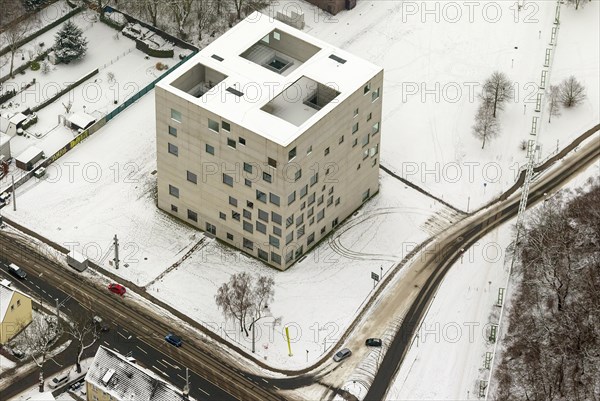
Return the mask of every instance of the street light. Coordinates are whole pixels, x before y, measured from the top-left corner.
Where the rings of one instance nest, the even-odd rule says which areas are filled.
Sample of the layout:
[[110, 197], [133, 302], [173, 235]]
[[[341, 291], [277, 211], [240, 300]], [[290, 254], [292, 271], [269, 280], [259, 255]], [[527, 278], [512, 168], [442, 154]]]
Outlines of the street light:
[[256, 319], [251, 323], [252, 337], [252, 353], [255, 353], [255, 326], [258, 321], [266, 317], [272, 317], [272, 314], [267, 305], [263, 308], [265, 314], [261, 316]]

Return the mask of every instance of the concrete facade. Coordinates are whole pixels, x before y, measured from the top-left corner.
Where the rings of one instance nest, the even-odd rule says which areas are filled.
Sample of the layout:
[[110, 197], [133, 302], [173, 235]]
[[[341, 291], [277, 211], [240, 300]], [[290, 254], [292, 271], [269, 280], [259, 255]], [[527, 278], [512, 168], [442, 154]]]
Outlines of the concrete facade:
[[158, 204], [159, 208], [213, 235], [227, 243], [281, 270], [287, 269], [378, 191], [383, 75], [382, 69], [259, 13], [253, 13], [157, 85], [156, 92]]

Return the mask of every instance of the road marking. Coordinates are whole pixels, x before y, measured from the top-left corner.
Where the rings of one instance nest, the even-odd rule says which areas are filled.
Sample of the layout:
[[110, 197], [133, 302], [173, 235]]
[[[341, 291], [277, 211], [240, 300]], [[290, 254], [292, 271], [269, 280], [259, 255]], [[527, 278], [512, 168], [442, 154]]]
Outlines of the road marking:
[[210, 396], [210, 394], [201, 388], [197, 388], [208, 396]]
[[104, 344], [108, 346], [110, 346], [108, 342], [104, 341], [103, 342]]
[[262, 378], [261, 379], [263, 382], [268, 384], [269, 383], [266, 379]]
[[137, 348], [141, 351], [147, 355], [148, 353], [148, 352], [138, 346], [135, 347]]
[[278, 386], [274, 385], [273, 387], [277, 389], [277, 390], [281, 390]]
[[176, 375], [185, 381], [186, 379], [180, 375], [178, 374]]
[[167, 366], [159, 360], [157, 360], [157, 362], [164, 366], [166, 369], [167, 367]]
[[173, 365], [165, 360], [163, 358], [162, 361], [173, 368], [177, 370], [181, 370], [180, 367], [176, 366], [178, 365]]
[[118, 331], [117, 332], [118, 334], [125, 339], [129, 339], [127, 337]]
[[158, 371], [165, 375], [165, 376], [170, 377], [167, 373], [157, 368], [156, 366], [152, 365], [153, 368]]

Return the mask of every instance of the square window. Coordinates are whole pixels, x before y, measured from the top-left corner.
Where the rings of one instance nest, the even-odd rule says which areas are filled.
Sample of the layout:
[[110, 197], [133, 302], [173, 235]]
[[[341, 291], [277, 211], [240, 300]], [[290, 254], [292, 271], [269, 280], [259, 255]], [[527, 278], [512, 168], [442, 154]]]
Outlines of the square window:
[[237, 211], [232, 211], [232, 218], [237, 221], [240, 221], [240, 213], [236, 212]]
[[209, 119], [208, 120], [208, 128], [213, 131], [218, 133], [219, 131], [219, 123], [216, 121]]
[[376, 166], [377, 164], [377, 158], [374, 158], [372, 161], [372, 167]]
[[252, 187], [252, 183], [251, 180], [247, 179], [245, 179], [245, 185], [249, 187]]
[[369, 113], [367, 117], [367, 121], [370, 121], [372, 118], [372, 113]]
[[253, 242], [245, 238], [243, 238], [243, 247], [248, 249], [253, 250], [253, 246], [254, 246]]
[[171, 119], [177, 122], [181, 123], [182, 121], [182, 116], [180, 112], [173, 109], [171, 109]]
[[359, 112], [359, 110], [357, 107], [354, 111], [353, 116], [354, 117], [358, 116]]
[[249, 201], [247, 201], [247, 207], [251, 209], [253, 208], [253, 202]]
[[295, 191], [293, 192], [289, 195], [288, 196], [288, 205], [291, 205], [296, 199], [296, 193]]
[[303, 252], [303, 247], [301, 246], [297, 249], [296, 249], [295, 253], [295, 257], [297, 258], [301, 256]]
[[245, 138], [241, 137], [240, 138], [239, 136], [238, 141], [240, 144], [245, 146], [246, 144], [246, 142]]
[[171, 211], [176, 212], [178, 212], [178, 207], [175, 205], [171, 204]]
[[309, 206], [313, 204], [315, 201], [316, 194], [314, 193], [312, 194], [308, 197], [308, 204]]
[[332, 228], [334, 228], [339, 224], [338, 222], [338, 218], [335, 218], [332, 222]]
[[206, 152], [212, 155], [214, 155], [215, 154], [214, 147], [208, 144], [206, 144], [205, 147]]
[[341, 199], [342, 198], [338, 197], [335, 202], [335, 206], [339, 205], [341, 201]]
[[229, 233], [227, 233], [227, 239], [231, 241], [235, 240], [234, 239], [234, 238], [233, 234]]
[[280, 214], [273, 212], [271, 212], [271, 218], [274, 223], [281, 225], [282, 221], [282, 217]]
[[279, 33], [275, 31], [274, 33], [273, 31], [273, 38], [276, 40], [280, 40], [280, 35]]
[[380, 94], [380, 88], [379, 88], [375, 91], [373, 91], [372, 96], [372, 102], [376, 101], [379, 98]]
[[302, 198], [307, 195], [308, 189], [308, 185], [306, 185], [300, 189], [300, 198]]
[[273, 234], [277, 235], [277, 236], [281, 237], [282, 233], [282, 232], [281, 228], [277, 227], [273, 227]]
[[256, 224], [256, 230], [261, 233], [266, 234], [267, 231], [266, 226], [266, 225], [262, 223], [257, 221]]
[[369, 144], [370, 136], [368, 133], [363, 139], [362, 142], [362, 147], [364, 147]]
[[216, 227], [213, 225], [207, 222], [206, 225], [206, 231], [211, 234], [216, 235]]
[[372, 133], [373, 135], [378, 133], [379, 131], [380, 123], [378, 122], [374, 124], [373, 123], [372, 129]]
[[307, 212], [307, 217], [311, 217], [314, 213], [314, 207], [312, 207], [308, 209]]
[[311, 217], [309, 221], [309, 226], [313, 226], [312, 225], [314, 222], [314, 217]]
[[249, 211], [245, 209], [243, 211], [243, 217], [250, 220], [252, 219], [252, 213]]
[[177, 129], [169, 125], [168, 128], [168, 133], [173, 136], [177, 137]]
[[270, 167], [277, 168], [277, 161], [275, 159], [269, 158], [268, 159], [268, 164]]
[[286, 228], [290, 227], [293, 224], [294, 220], [294, 216], [293, 214], [287, 218], [286, 221]]
[[230, 147], [235, 149], [236, 147], [236, 141], [230, 138], [227, 138], [227, 145]]
[[244, 221], [243, 221], [243, 229], [248, 232], [252, 234], [254, 229], [253, 226], [250, 222]]
[[311, 187], [317, 183], [318, 181], [318, 172], [316, 173], [311, 177], [310, 181], [310, 185]]
[[331, 206], [329, 205], [333, 204], [333, 196], [329, 197], [327, 202], [327, 206]]
[[338, 144], [340, 144], [344, 142], [344, 136], [341, 136], [339, 140]]
[[367, 149], [366, 148], [363, 152], [363, 160], [367, 158], [369, 155], [369, 150]]
[[265, 172], [263, 172], [263, 180], [269, 183], [272, 183], [272, 178], [271, 174], [269, 174]]
[[371, 86], [370, 87], [370, 83], [366, 85], [365, 85], [364, 89], [363, 94], [367, 94], [370, 90]]
[[333, 194], [334, 190], [334, 186], [332, 186], [331, 188], [330, 186], [328, 193], [329, 195]]
[[252, 173], [253, 171], [253, 167], [250, 163], [244, 162], [243, 164], [243, 168], [245, 172]]
[[289, 233], [286, 237], [286, 245], [290, 244], [293, 241], [294, 237], [294, 233], [293, 231]]
[[362, 200], [363, 202], [367, 200], [369, 198], [370, 194], [370, 189], [368, 189], [368, 190], [364, 192], [362, 196]]
[[196, 222], [198, 221], [198, 217], [196, 212], [193, 211], [188, 209], [187, 214], [188, 219], [192, 220], [192, 221]]
[[302, 237], [304, 235], [305, 231], [305, 226], [302, 226], [298, 228], [297, 233], [297, 237], [298, 239]]
[[324, 201], [324, 196], [322, 195], [318, 198], [317, 205], [321, 205]]
[[325, 215], [325, 209], [323, 209], [317, 213], [317, 221], [320, 221], [324, 219]]
[[268, 262], [268, 253], [265, 251], [259, 248], [258, 251], [258, 257], [263, 260]]
[[297, 181], [301, 178], [302, 174], [302, 170], [300, 168], [297, 172], [296, 170], [295, 177], [295, 181]]
[[264, 203], [267, 203], [267, 197], [266, 193], [262, 192], [263, 191], [256, 190], [256, 199]]
[[304, 219], [303, 214], [300, 214], [296, 219], [296, 226], [298, 226], [304, 222]]
[[197, 175], [189, 171], [187, 171], [187, 180], [192, 183], [197, 184]]
[[223, 183], [231, 187], [233, 187], [233, 177], [232, 177], [228, 175], [223, 173]]
[[280, 206], [280, 198], [278, 195], [271, 193], [269, 195], [269, 199], [271, 203], [277, 206]]
[[169, 185], [169, 194], [174, 197], [179, 198], [179, 190], [178, 188], [171, 185]]
[[269, 219], [269, 213], [264, 211], [260, 209], [258, 209], [258, 217], [259, 219], [268, 223]]
[[353, 123], [352, 130], [352, 134], [356, 133], [358, 131], [359, 127], [359, 123], [357, 121], [354, 125]]
[[314, 242], [315, 237], [314, 233], [312, 233], [308, 236], [307, 241], [307, 246], [311, 244], [313, 242]]
[[277, 264], [281, 264], [281, 257], [280, 255], [273, 252], [271, 252], [271, 260], [272, 262]]
[[178, 156], [178, 148], [177, 146], [170, 143], [168, 143], [168, 152], [173, 155]]
[[326, 229], [326, 227], [322, 227], [320, 233], [323, 234], [325, 233]]
[[296, 153], [297, 151], [295, 146], [294, 148], [289, 151], [288, 154], [288, 161], [290, 161], [296, 157]]
[[234, 197], [229, 196], [229, 204], [235, 207], [237, 207], [238, 203], [237, 204], [237, 199], [233, 198]]
[[223, 220], [226, 220], [226, 214], [222, 212], [219, 212], [219, 218]]
[[300, 209], [300, 210], [304, 210], [306, 207], [306, 202], [302, 202]]
[[230, 132], [231, 128], [229, 123], [225, 121], [222, 121], [221, 124], [221, 126], [225, 131]]
[[280, 240], [276, 237], [272, 236], [269, 236], [269, 244], [277, 248], [279, 248], [280, 244]]
[[358, 142], [358, 138], [355, 138], [353, 141], [352, 147], [355, 147], [356, 146]]
[[307, 155], [311, 154], [312, 152], [312, 145], [310, 145], [307, 150]]

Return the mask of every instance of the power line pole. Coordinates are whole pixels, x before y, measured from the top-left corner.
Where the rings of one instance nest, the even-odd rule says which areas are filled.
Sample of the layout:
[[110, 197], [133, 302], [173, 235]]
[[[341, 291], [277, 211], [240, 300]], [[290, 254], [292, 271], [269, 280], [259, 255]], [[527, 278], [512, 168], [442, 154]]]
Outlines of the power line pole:
[[115, 266], [117, 270], [119, 267], [119, 257], [118, 253], [119, 245], [117, 236], [115, 233], [114, 240], [115, 256], [113, 260], [114, 260]]
[[14, 175], [11, 176], [12, 182], [12, 186], [13, 204], [13, 211], [16, 211], [16, 192], [14, 179]]

